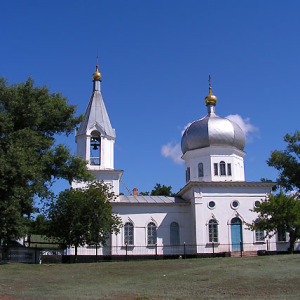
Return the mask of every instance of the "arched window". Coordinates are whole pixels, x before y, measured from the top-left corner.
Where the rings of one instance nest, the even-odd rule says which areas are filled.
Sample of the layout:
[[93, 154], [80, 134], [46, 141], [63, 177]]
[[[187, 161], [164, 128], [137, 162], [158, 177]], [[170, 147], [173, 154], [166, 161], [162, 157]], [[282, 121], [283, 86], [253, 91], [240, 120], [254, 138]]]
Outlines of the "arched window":
[[220, 163], [220, 173], [221, 177], [222, 175], [226, 175], [226, 172], [225, 163], [226, 162], [222, 161]]
[[173, 245], [178, 245], [180, 244], [180, 240], [179, 225], [177, 222], [172, 222], [170, 225], [170, 244]]
[[209, 222], [209, 242], [212, 243], [217, 243], [218, 241], [218, 224], [216, 220], [215, 219], [211, 219]]
[[134, 245], [134, 227], [132, 223], [130, 222], [126, 222], [124, 226], [124, 245]]
[[101, 143], [100, 134], [98, 131], [94, 131], [91, 133], [90, 142], [90, 164], [93, 165], [100, 165], [100, 156], [101, 150], [100, 152], [101, 147]]
[[203, 163], [199, 163], [198, 166], [198, 177], [203, 177], [204, 176]]
[[147, 231], [147, 244], [151, 246], [152, 244], [152, 246], [156, 244], [157, 242], [157, 228], [155, 223], [154, 222], [150, 222], [149, 224], [148, 222]]

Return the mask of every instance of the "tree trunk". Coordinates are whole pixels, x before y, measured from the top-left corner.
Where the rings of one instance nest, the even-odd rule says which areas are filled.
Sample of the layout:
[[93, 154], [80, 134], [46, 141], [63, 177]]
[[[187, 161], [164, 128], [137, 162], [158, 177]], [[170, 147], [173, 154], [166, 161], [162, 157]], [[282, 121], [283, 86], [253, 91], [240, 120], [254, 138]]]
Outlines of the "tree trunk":
[[290, 244], [288, 249], [288, 253], [291, 254], [293, 254], [294, 250], [294, 245], [296, 241], [296, 235], [292, 233], [289, 233], [290, 240]]
[[77, 251], [78, 245], [75, 245], [75, 257], [74, 262], [77, 263]]

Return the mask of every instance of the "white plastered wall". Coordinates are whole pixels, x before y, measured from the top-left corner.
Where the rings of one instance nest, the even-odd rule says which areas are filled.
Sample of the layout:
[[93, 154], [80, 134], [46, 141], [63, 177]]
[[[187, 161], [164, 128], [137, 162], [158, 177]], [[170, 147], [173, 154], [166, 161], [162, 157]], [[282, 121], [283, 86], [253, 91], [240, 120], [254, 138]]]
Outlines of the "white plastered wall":
[[[233, 147], [208, 147], [206, 148], [193, 150], [186, 153], [182, 157], [185, 161], [185, 169], [190, 168], [190, 181], [199, 181], [203, 182], [218, 181], [245, 181], [244, 162], [243, 157], [246, 153]], [[222, 160], [226, 163], [226, 175], [227, 173], [227, 164], [231, 164], [232, 176], [221, 176], [220, 173], [219, 165]], [[199, 163], [203, 163], [204, 177], [198, 177], [198, 167]], [[214, 163], [218, 164], [219, 175], [214, 175]]]
[[[211, 253], [211, 243], [209, 243], [209, 238], [208, 223], [210, 219], [215, 219], [218, 223], [218, 232], [219, 242], [214, 246], [216, 247], [215, 252], [231, 252], [231, 220], [236, 217], [238, 217], [243, 221], [242, 230], [244, 251], [249, 251], [266, 250], [266, 243], [258, 242], [255, 239], [255, 232], [251, 231], [245, 223], [250, 223], [257, 218], [257, 214], [251, 211], [254, 207], [255, 202], [264, 199], [271, 192], [270, 188], [258, 187], [240, 187], [218, 188], [214, 187], [202, 188], [195, 187], [193, 199], [191, 201], [195, 207], [195, 218], [194, 216], [196, 230], [195, 231], [195, 241], [198, 246], [198, 253]], [[276, 243], [276, 236], [270, 239], [272, 247], [275, 247]], [[234, 200], [239, 202], [239, 205], [236, 209], [231, 205]], [[214, 200], [215, 206], [213, 209], [209, 207], [209, 202]]]
[[[134, 241], [135, 249], [131, 249], [131, 254], [138, 254], [139, 249], [142, 254], [147, 254], [147, 250], [151, 254], [153, 254], [153, 247], [145, 247], [147, 244], [147, 226], [149, 222], [154, 222], [157, 226], [157, 245], [170, 245], [170, 223], [175, 222], [179, 223], [180, 239], [180, 244], [186, 243], [189, 244], [193, 243], [190, 225], [190, 212], [191, 206], [189, 203], [185, 204], [127, 204], [114, 202], [113, 205], [113, 211], [117, 213], [121, 217], [122, 223], [131, 222], [134, 224]], [[125, 254], [124, 241], [124, 230], [122, 227], [120, 234], [112, 236], [112, 241], [113, 249], [118, 252], [117, 254]], [[158, 248], [160, 252], [169, 250], [166, 247], [164, 250]], [[139, 248], [139, 246], [143, 246], [143, 248]]]

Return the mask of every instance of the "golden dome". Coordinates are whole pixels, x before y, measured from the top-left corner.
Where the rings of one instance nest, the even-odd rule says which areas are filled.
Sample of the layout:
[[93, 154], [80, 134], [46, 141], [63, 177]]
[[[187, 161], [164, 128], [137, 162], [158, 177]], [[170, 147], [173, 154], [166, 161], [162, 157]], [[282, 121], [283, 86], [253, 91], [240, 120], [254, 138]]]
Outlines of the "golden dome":
[[96, 70], [93, 74], [93, 79], [96, 80], [100, 80], [101, 78], [101, 74], [98, 69], [99, 67], [100, 66], [96, 65]]
[[206, 105], [207, 105], [211, 104], [216, 105], [217, 99], [217, 98], [213, 93], [212, 95], [211, 89], [212, 89], [210, 85], [209, 90], [209, 94], [205, 97], [205, 101]]

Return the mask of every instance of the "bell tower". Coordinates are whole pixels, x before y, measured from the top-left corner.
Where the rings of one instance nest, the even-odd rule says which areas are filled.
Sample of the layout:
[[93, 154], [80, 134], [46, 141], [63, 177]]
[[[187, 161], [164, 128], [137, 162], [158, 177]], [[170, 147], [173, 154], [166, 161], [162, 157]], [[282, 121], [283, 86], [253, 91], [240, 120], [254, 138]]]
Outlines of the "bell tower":
[[[114, 145], [116, 137], [115, 131], [112, 127], [110, 121], [103, 99], [101, 92], [101, 73], [99, 72], [98, 59], [97, 60], [96, 70], [93, 74], [93, 91], [84, 115], [84, 120], [76, 131], [75, 138], [77, 145], [77, 155], [87, 161], [87, 169], [95, 176], [97, 180], [102, 180], [106, 183], [111, 185], [114, 192], [117, 196], [119, 193], [119, 184], [123, 171], [114, 169]], [[73, 182], [71, 187], [83, 187], [85, 183]]]

